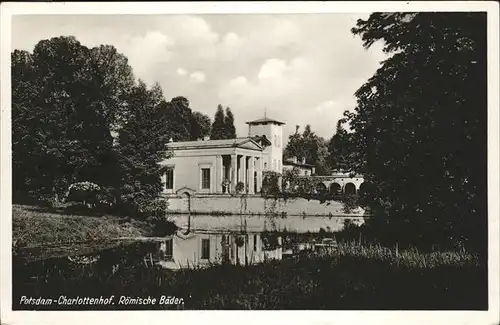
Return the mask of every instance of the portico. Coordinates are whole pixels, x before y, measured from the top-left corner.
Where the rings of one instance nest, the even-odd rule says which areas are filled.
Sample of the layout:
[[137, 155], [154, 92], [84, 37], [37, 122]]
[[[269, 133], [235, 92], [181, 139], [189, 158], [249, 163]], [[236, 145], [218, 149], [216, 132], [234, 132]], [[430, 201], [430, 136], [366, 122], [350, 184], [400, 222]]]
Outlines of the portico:
[[250, 137], [234, 139], [178, 142], [168, 143], [168, 149], [173, 152], [173, 156], [162, 163], [168, 168], [163, 180], [165, 194], [181, 194], [186, 193], [190, 195], [199, 194], [235, 194], [238, 183], [242, 184], [242, 192], [250, 194], [259, 193], [262, 186], [263, 156], [263, 146]]

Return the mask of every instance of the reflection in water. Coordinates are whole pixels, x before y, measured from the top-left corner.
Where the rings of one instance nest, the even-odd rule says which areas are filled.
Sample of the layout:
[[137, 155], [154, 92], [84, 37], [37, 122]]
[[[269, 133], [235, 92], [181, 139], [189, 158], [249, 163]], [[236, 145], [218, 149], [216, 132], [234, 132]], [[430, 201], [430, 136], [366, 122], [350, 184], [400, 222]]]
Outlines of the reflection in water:
[[164, 239], [160, 244], [159, 251], [160, 255], [158, 264], [164, 268], [172, 270], [189, 267], [201, 267], [213, 264], [228, 263], [238, 265], [248, 265], [275, 259], [282, 259], [281, 237], [271, 233], [264, 232], [248, 232], [243, 233], [239, 232], [224, 231], [192, 231], [186, 234], [181, 230], [175, 234]]
[[[294, 233], [319, 232], [320, 230], [333, 231], [338, 231], [342, 229], [347, 218], [358, 225], [364, 222], [364, 218], [340, 217], [308, 217], [292, 216], [283, 218], [272, 216], [218, 216], [198, 215], [194, 216], [182, 215], [176, 215], [169, 218], [181, 229], [175, 234], [164, 239], [160, 242], [158, 264], [167, 269], [174, 269], [205, 266], [216, 263], [229, 263], [237, 265], [247, 265], [275, 259], [282, 259], [284, 254], [283, 239], [276, 231], [286, 231]], [[336, 243], [322, 242], [313, 244], [311, 248], [308, 243], [298, 243], [300, 250], [321, 247], [331, 247]], [[285, 256], [291, 251], [291, 247], [285, 247]]]

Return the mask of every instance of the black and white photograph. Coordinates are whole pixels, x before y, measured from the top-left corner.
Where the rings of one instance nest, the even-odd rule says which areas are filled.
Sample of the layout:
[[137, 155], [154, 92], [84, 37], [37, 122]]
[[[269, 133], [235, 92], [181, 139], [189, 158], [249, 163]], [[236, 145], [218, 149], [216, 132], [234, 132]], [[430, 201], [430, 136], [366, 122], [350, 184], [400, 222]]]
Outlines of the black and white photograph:
[[[499, 195], [498, 2], [476, 2], [468, 8], [466, 2], [419, 3], [340, 3], [299, 2], [265, 3], [54, 3], [2, 3], [1, 148], [2, 324], [21, 324], [25, 310], [39, 324], [45, 324], [44, 313], [74, 312], [81, 320], [92, 311], [104, 311], [130, 323], [143, 323], [147, 318], [131, 318], [119, 311], [170, 311], [167, 318], [156, 313], [154, 317], [163, 324], [181, 315], [178, 311], [277, 311], [267, 321], [293, 323], [295, 315], [280, 319], [279, 312], [294, 311], [368, 312], [375, 311], [471, 312], [456, 321], [471, 324], [498, 324]], [[335, 313], [317, 320], [303, 318], [300, 323], [348, 323], [350, 318], [335, 318]], [[262, 322], [267, 318], [238, 313], [227, 321]], [[404, 313], [397, 320], [407, 325], [413, 316]], [[93, 323], [101, 323], [95, 313]]]

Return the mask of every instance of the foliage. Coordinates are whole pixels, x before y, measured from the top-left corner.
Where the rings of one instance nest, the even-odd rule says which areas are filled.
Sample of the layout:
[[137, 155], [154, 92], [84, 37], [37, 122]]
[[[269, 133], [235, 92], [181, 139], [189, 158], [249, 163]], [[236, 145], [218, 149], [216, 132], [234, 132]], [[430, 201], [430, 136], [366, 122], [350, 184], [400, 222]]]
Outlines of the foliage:
[[209, 137], [213, 140], [224, 139], [225, 137], [224, 113], [222, 105], [219, 104], [217, 108], [212, 126], [211, 131], [211, 137]]
[[160, 87], [148, 88], [143, 82], [139, 82], [130, 93], [129, 102], [129, 118], [127, 122], [120, 130], [116, 149], [119, 153], [121, 172], [118, 203], [120, 207], [125, 211], [143, 214], [147, 211], [150, 205], [162, 190], [161, 176], [165, 171], [165, 167], [159, 163], [169, 157], [171, 153], [167, 151], [166, 145], [171, 131], [162, 110], [165, 104]]
[[236, 138], [236, 130], [234, 124], [234, 116], [229, 107], [226, 108], [226, 114], [224, 114], [223, 106], [219, 104], [217, 108], [216, 112], [212, 126], [210, 139], [214, 140], [223, 139], [232, 139]]
[[333, 170], [343, 171], [352, 170], [351, 162], [356, 160], [359, 153], [353, 145], [353, 134], [348, 132], [344, 129], [343, 124], [347, 122], [346, 118], [342, 118], [337, 122], [336, 131], [330, 140], [328, 147], [329, 160]]
[[366, 48], [379, 41], [383, 42], [385, 52], [391, 54], [373, 76], [356, 92], [357, 104], [355, 113], [345, 114], [353, 132], [351, 143], [358, 155], [348, 163], [353, 170], [362, 174], [368, 186], [362, 200], [375, 216], [373, 223], [382, 238], [404, 241], [418, 245], [446, 244], [451, 246], [464, 245], [485, 253], [487, 248], [487, 192], [486, 155], [487, 148], [486, 63], [486, 13], [374, 13], [366, 20], [359, 20], [351, 32], [361, 36]]
[[[192, 112], [191, 107], [190, 109], [188, 99], [184, 97], [179, 96], [173, 98], [167, 103], [162, 103], [162, 108], [161, 106], [162, 113], [165, 117], [165, 126], [167, 129], [165, 134], [169, 134], [170, 138], [174, 141], [187, 141], [192, 139], [191, 133], [194, 126]], [[199, 134], [199, 130], [196, 130], [195, 133]]]
[[244, 245], [245, 239], [244, 235], [240, 235], [235, 237], [235, 242], [237, 246], [238, 247], [242, 247]]
[[263, 250], [268, 251], [277, 249], [281, 247], [279, 240], [280, 235], [276, 232], [270, 231], [265, 231], [260, 234], [260, 236], [262, 241], [263, 249]]
[[226, 139], [232, 139], [236, 138], [236, 130], [234, 124], [234, 116], [230, 108], [226, 106], [226, 113], [224, 121], [225, 135]]
[[133, 76], [125, 58], [110, 46], [91, 49], [81, 45], [74, 37], [59, 37], [38, 42], [32, 53], [15, 50], [12, 54], [12, 112], [13, 188], [14, 200], [24, 200], [30, 197], [41, 198], [51, 195], [56, 199], [63, 194], [71, 183], [86, 180], [97, 182], [104, 186], [112, 184], [114, 180], [112, 170], [116, 169], [110, 131], [117, 123], [119, 117], [124, 115], [124, 98], [133, 80]]
[[264, 171], [262, 174], [262, 182], [261, 195], [265, 197], [276, 197], [280, 195], [281, 191], [279, 184], [281, 174], [273, 171]]
[[194, 111], [192, 114], [191, 129], [191, 140], [198, 140], [210, 135], [211, 127], [211, 121], [210, 117], [202, 113]]
[[290, 135], [289, 139], [284, 151], [284, 158], [287, 159], [295, 157], [300, 161], [304, 158], [306, 163], [311, 164], [315, 166], [315, 173], [318, 175], [326, 175], [330, 173], [330, 168], [328, 160], [328, 149], [327, 144], [323, 138], [316, 135], [311, 129], [310, 125], [306, 125], [304, 132], [302, 134], [298, 133], [298, 127], [295, 133]]
[[235, 188], [236, 192], [237, 193], [241, 193], [245, 192], [245, 184], [241, 181], [237, 183]]
[[82, 202], [95, 202], [97, 199], [97, 194], [102, 190], [96, 183], [88, 182], [82, 182], [74, 183], [69, 186], [66, 198], [67, 201]]

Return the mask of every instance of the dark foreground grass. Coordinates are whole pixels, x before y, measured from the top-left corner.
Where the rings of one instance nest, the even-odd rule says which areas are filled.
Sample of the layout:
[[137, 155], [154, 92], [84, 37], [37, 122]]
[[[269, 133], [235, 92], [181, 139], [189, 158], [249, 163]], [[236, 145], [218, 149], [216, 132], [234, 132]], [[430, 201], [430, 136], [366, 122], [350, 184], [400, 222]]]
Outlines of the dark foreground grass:
[[[146, 268], [138, 262], [124, 267], [114, 274], [97, 271], [86, 271], [63, 266], [64, 272], [30, 283], [20, 278], [22, 270], [14, 270], [14, 275], [19, 274], [14, 280], [14, 295], [13, 300], [15, 309], [85, 309], [242, 309], [261, 310], [299, 309], [316, 310], [487, 310], [487, 269], [473, 255], [455, 252], [423, 254], [415, 250], [402, 252], [375, 246], [364, 247], [342, 244], [338, 251], [320, 255], [311, 255], [298, 258], [245, 267], [226, 265], [213, 266], [207, 269], [190, 269], [172, 272], [154, 268]], [[24, 306], [18, 304], [22, 295], [37, 297], [94, 297], [115, 295], [114, 305], [100, 306], [77, 305], [69, 306]], [[118, 304], [121, 295], [129, 297], [154, 298], [160, 299], [161, 295], [182, 298], [184, 303], [179, 305], [159, 305]], [[50, 267], [50, 262], [46, 261], [45, 268]], [[139, 260], [131, 256], [130, 261]]]

